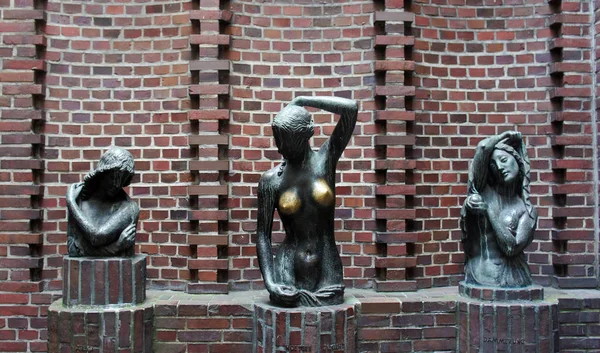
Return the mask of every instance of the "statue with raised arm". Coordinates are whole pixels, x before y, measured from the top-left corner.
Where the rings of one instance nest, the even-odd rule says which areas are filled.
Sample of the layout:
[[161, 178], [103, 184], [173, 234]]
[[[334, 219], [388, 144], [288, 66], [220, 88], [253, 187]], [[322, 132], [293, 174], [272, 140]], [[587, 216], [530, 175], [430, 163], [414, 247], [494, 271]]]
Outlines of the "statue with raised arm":
[[508, 288], [531, 286], [531, 274], [523, 250], [532, 242], [537, 221], [538, 215], [530, 200], [530, 165], [525, 146], [520, 133], [513, 131], [507, 131], [498, 136], [486, 138], [478, 144], [476, 153], [469, 169], [468, 196], [462, 208], [460, 224], [463, 235], [462, 239], [465, 253], [465, 281], [469, 284]]
[[73, 257], [86, 256], [96, 257], [117, 256], [134, 256], [134, 248], [136, 229], [139, 216], [139, 209], [136, 203], [131, 200], [123, 188], [129, 185], [134, 174], [134, 161], [132, 155], [125, 149], [114, 147], [107, 151], [101, 158], [96, 168], [85, 176], [83, 183], [72, 184], [68, 189], [66, 198], [68, 210], [68, 254]]
[[[335, 181], [336, 165], [351, 137], [357, 120], [358, 109], [356, 101], [335, 97], [297, 97], [275, 117], [272, 126], [276, 145], [284, 160], [281, 164], [265, 173], [260, 179], [258, 191], [257, 252], [262, 275], [272, 303], [282, 306], [292, 307], [300, 305], [307, 306], [336, 305], [344, 302], [343, 268], [334, 237]], [[304, 107], [315, 107], [341, 116], [330, 137], [317, 152], [313, 151], [309, 141], [315, 130], [310, 114]], [[277, 209], [284, 227], [286, 236], [274, 259], [272, 254], [271, 237], [274, 210]]]

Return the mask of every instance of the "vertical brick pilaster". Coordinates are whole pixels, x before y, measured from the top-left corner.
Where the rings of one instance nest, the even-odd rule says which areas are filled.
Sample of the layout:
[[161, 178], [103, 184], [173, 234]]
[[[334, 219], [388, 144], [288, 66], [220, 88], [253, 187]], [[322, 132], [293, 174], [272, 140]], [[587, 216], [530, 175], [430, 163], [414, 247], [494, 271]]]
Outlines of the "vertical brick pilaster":
[[225, 29], [232, 16], [229, 11], [222, 9], [222, 1], [214, 0], [199, 0], [191, 12], [193, 31], [189, 38], [193, 54], [191, 63], [192, 81], [189, 91], [192, 101], [192, 109], [188, 116], [192, 125], [192, 134], [189, 138], [189, 143], [196, 152], [196, 158], [190, 162], [189, 169], [195, 176], [195, 182], [188, 187], [188, 195], [192, 201], [192, 208], [188, 217], [197, 231], [187, 236], [192, 258], [188, 262], [192, 280], [187, 286], [186, 291], [192, 293], [226, 293], [228, 289], [228, 215], [228, 204], [229, 186], [226, 179], [229, 171], [228, 151], [229, 139], [227, 128], [230, 114], [228, 103], [230, 91], [229, 78], [230, 63], [226, 54], [231, 43], [230, 35], [225, 33]]
[[377, 228], [376, 237], [378, 255], [375, 260], [376, 275], [374, 288], [378, 291], [404, 291], [417, 289], [416, 282], [412, 277], [416, 261], [414, 254], [414, 247], [418, 234], [412, 231], [412, 221], [415, 217], [413, 198], [417, 189], [412, 183], [412, 171], [416, 165], [412, 155], [415, 138], [413, 131], [415, 115], [411, 108], [416, 89], [412, 84], [412, 75], [415, 69], [415, 63], [411, 60], [414, 43], [411, 26], [414, 21], [414, 14], [406, 11], [402, 4], [378, 4], [381, 10], [374, 13], [374, 20], [376, 31], [375, 41], [376, 103], [376, 122], [380, 125], [382, 134], [375, 137], [375, 145], [381, 158], [376, 161], [375, 169], [379, 175], [380, 184], [375, 186], [375, 191], [378, 207], [376, 211]]
[[[42, 227], [44, 212], [42, 208], [44, 163], [41, 155], [45, 141], [43, 133], [46, 117], [44, 108], [46, 89], [45, 82], [46, 64], [45, 60], [46, 40], [44, 33], [46, 19], [44, 10], [45, 1], [26, 2], [10, 1], [0, 5], [0, 145], [0, 283], [0, 310], [0, 325], [6, 338], [1, 344], [9, 350], [20, 351], [37, 351], [45, 349], [46, 343], [43, 339], [44, 329], [22, 334], [20, 327], [33, 327], [39, 310], [36, 305], [44, 304], [51, 297], [38, 293], [43, 290], [42, 273], [44, 262], [42, 251], [43, 238]], [[14, 325], [10, 316], [18, 315], [24, 321], [18, 325]]]
[[596, 262], [593, 218], [596, 212], [593, 202], [586, 201], [594, 191], [593, 164], [592, 107], [593, 91], [592, 38], [590, 32], [591, 3], [587, 2], [555, 0], [551, 2], [552, 13], [548, 19], [552, 36], [549, 41], [549, 49], [553, 60], [549, 69], [554, 86], [549, 90], [549, 97], [552, 103], [551, 130], [550, 140], [553, 154], [551, 165], [553, 180], [551, 187], [553, 202], [551, 210], [553, 225], [552, 237], [554, 248], [552, 259], [554, 274], [552, 280], [554, 285], [561, 288], [590, 288], [597, 287], [598, 281], [594, 274]]

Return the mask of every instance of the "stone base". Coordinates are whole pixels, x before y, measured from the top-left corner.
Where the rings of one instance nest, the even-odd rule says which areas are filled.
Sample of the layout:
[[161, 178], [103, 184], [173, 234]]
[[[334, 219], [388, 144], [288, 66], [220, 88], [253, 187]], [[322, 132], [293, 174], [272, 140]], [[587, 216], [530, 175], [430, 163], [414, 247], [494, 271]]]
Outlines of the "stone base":
[[471, 285], [461, 281], [459, 284], [459, 295], [466, 297], [486, 301], [521, 301], [544, 300], [544, 295], [543, 288], [540, 286], [532, 286], [521, 288], [507, 288], [487, 287]]
[[48, 353], [66, 352], [77, 353], [99, 353], [136, 352], [153, 353], [154, 315], [153, 303], [132, 307], [73, 307], [65, 308], [59, 300], [48, 308]]
[[255, 302], [254, 307], [254, 323], [253, 352], [258, 353], [291, 352], [331, 353], [356, 353], [356, 326], [355, 307], [354, 303], [345, 303], [340, 305], [319, 307], [283, 308], [276, 307], [264, 302]]
[[[556, 301], [542, 301], [543, 292], [538, 288], [507, 289], [472, 287], [461, 283], [459, 290], [461, 294], [457, 299], [458, 311], [457, 321], [458, 331], [458, 353], [516, 352], [558, 352], [559, 332], [558, 305]], [[525, 300], [525, 298], [540, 298], [540, 300]], [[468, 298], [465, 294], [475, 298]], [[507, 298], [502, 301], [498, 298]]]
[[107, 258], [73, 257], [65, 256], [63, 263], [63, 304], [68, 307], [78, 305], [139, 304], [144, 302], [146, 286], [146, 255], [138, 255], [133, 257], [124, 257], [120, 258], [114, 257]]

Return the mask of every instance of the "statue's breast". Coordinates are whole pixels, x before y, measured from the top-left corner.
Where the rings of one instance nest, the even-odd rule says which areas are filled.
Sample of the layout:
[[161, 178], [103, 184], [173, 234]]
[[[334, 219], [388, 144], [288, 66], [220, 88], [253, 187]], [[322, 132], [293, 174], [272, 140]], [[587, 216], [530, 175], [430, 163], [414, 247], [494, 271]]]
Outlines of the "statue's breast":
[[333, 193], [331, 189], [325, 180], [321, 178], [315, 181], [312, 186], [312, 195], [315, 202], [320, 205], [325, 206], [331, 206], [334, 202], [334, 197]]
[[[300, 210], [303, 201], [301, 196], [296, 187], [293, 187], [282, 193], [278, 201], [278, 206], [279, 212], [288, 215], [294, 214]], [[312, 183], [310, 193], [314, 202], [320, 206], [330, 206], [334, 203], [335, 197], [330, 187], [324, 179], [317, 179]], [[304, 198], [309, 197], [307, 194]]]

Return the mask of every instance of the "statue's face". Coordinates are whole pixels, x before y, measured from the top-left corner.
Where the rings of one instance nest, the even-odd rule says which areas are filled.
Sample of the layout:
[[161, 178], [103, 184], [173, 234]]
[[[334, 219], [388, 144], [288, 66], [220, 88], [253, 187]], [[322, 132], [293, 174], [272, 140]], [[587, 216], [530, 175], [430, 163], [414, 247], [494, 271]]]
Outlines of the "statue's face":
[[286, 136], [286, 134], [281, 132], [278, 133], [274, 132], [275, 141], [279, 152], [285, 159], [289, 160], [293, 160], [302, 157], [303, 151], [302, 146], [298, 146], [293, 142], [298, 140], [290, 136]]
[[505, 151], [496, 149], [493, 153], [491, 163], [496, 167], [494, 168], [497, 172], [498, 180], [502, 180], [506, 183], [512, 182], [517, 178], [519, 171], [519, 167], [517, 162], [514, 157]]
[[99, 190], [104, 190], [105, 195], [111, 198], [115, 197], [119, 192], [122, 188], [122, 187], [118, 179], [118, 175], [116, 171], [111, 170], [106, 172], [102, 173], [102, 177], [100, 179], [98, 186]]

